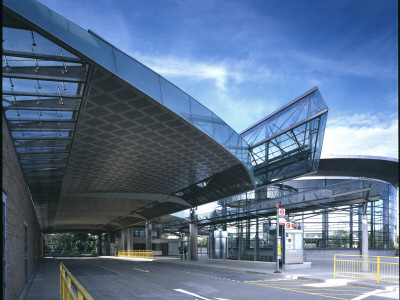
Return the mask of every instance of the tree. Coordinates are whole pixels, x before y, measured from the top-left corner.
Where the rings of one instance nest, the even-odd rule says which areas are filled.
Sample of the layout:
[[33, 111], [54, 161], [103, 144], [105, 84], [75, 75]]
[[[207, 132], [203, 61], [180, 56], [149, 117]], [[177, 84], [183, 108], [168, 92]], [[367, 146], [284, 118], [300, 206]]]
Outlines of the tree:
[[346, 243], [349, 243], [349, 232], [348, 232], [345, 230], [336, 230], [338, 231], [334, 231], [332, 235], [330, 237], [330, 247], [346, 247]]
[[50, 238], [49, 245], [53, 252], [64, 253], [91, 253], [97, 244], [97, 236], [91, 235], [87, 233], [79, 232], [75, 233], [59, 233], [51, 235]]

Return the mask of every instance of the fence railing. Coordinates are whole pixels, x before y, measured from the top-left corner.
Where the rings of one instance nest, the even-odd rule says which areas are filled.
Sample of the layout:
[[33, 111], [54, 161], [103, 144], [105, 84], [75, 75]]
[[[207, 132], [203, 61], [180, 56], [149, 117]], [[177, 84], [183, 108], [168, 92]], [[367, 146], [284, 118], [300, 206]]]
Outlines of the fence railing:
[[119, 251], [118, 254], [119, 257], [127, 257], [138, 258], [142, 258], [153, 259], [153, 251], [151, 250], [122, 250], [124, 251]]
[[66, 299], [67, 300], [73, 299], [74, 300], [93, 300], [93, 298], [76, 279], [65, 266], [61, 261], [60, 266], [60, 299], [62, 300]]
[[381, 282], [388, 282], [399, 283], [399, 257], [379, 256], [351, 255], [334, 254], [334, 278], [339, 277], [346, 277], [359, 279], [376, 280], [377, 283]]

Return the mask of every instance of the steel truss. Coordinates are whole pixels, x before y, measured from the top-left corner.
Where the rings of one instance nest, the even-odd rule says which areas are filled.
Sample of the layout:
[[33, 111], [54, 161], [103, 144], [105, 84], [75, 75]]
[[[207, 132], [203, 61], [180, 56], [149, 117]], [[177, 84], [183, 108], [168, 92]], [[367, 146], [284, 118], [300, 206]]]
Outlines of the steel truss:
[[[296, 192], [290, 194], [286, 194], [276, 198], [252, 199], [235, 201], [226, 204], [226, 209], [216, 210], [210, 213], [198, 216], [198, 226], [205, 226], [235, 222], [242, 220], [249, 220], [263, 217], [273, 217], [276, 213], [275, 205], [279, 203], [281, 207], [285, 207], [287, 214], [292, 214], [292, 217], [298, 213], [306, 212], [310, 212], [321, 209], [336, 210], [340, 207], [352, 204], [357, 204], [379, 200], [381, 195], [387, 183], [368, 180], [351, 180], [318, 189], [314, 189], [298, 193]], [[174, 229], [178, 231], [188, 226], [189, 222], [188, 218], [182, 219], [162, 224], [164, 228]]]

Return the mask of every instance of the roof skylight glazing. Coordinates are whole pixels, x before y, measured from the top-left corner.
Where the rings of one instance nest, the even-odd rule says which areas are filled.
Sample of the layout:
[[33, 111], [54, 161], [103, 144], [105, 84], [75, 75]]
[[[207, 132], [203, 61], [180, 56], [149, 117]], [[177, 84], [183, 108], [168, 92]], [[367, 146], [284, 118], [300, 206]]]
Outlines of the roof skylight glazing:
[[[2, 107], [24, 175], [34, 197], [44, 202], [52, 200], [46, 198], [45, 191], [51, 190], [60, 192], [62, 181], [66, 168], [75, 128], [89, 65], [71, 53], [27, 26], [17, 21], [6, 13], [3, 17], [2, 95]], [[39, 219], [49, 219], [41, 215], [39, 209], [38, 214]], [[41, 191], [42, 195], [36, 195], [37, 191]]]

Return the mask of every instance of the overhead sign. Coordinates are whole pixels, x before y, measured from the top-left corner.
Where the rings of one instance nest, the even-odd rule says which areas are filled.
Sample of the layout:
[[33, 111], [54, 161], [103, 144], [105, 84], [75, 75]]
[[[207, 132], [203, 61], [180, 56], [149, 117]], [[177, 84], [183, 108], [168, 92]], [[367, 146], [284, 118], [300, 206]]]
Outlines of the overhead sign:
[[285, 216], [285, 209], [279, 209], [279, 216]]

